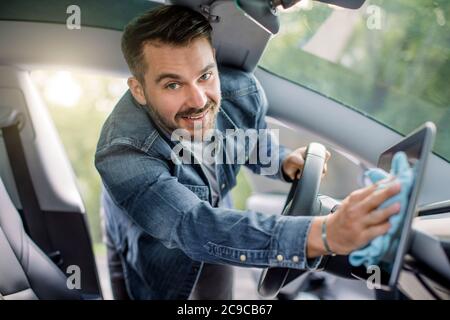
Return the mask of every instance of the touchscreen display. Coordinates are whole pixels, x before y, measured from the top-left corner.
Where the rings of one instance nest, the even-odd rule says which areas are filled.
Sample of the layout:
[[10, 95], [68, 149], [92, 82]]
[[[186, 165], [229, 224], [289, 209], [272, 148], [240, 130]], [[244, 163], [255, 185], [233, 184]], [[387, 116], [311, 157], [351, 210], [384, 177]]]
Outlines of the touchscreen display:
[[[381, 154], [378, 160], [378, 167], [390, 173], [393, 156], [398, 152], [402, 151], [407, 155], [408, 161], [414, 172], [414, 183], [409, 194], [408, 206], [399, 227], [391, 240], [389, 249], [379, 261], [378, 266], [381, 272], [380, 277], [382, 287], [386, 289], [395, 286], [402, 267], [404, 254], [406, 253], [411, 224], [416, 211], [416, 205], [420, 187], [428, 156], [431, 151], [433, 139], [435, 134], [435, 126], [431, 123], [427, 123], [395, 145]], [[352, 273], [356, 276], [362, 278], [366, 278], [370, 275], [364, 266], [353, 269]]]
[[[390, 172], [391, 168], [392, 159], [395, 153], [399, 151], [403, 151], [407, 155], [408, 161], [417, 177], [417, 171], [424, 147], [425, 135], [425, 130], [422, 130], [415, 135], [405, 140], [381, 154], [377, 166], [387, 172]], [[409, 216], [414, 214], [416, 201], [410, 201], [416, 187], [417, 181], [415, 181], [413, 186], [409, 195], [408, 207], [399, 228], [392, 239], [389, 250], [381, 260], [379, 264], [382, 274], [382, 281], [384, 284], [388, 284], [398, 252], [401, 236], [404, 231], [408, 232], [405, 228], [405, 223], [408, 217]], [[406, 225], [407, 229], [409, 229], [409, 225]], [[410, 207], [414, 205], [414, 209]]]

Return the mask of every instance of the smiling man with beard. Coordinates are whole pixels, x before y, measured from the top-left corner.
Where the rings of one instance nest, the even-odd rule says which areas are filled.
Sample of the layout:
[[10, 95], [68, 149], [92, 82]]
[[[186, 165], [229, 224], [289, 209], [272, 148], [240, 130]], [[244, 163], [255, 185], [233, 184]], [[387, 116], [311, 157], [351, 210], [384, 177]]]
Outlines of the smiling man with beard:
[[[175, 130], [184, 129], [190, 137], [199, 136], [201, 141], [188, 141], [195, 143], [210, 143], [206, 138], [207, 131], [216, 130], [225, 139], [229, 131], [265, 130], [267, 126], [265, 120], [267, 101], [260, 85], [253, 74], [234, 69], [217, 66], [211, 39], [211, 27], [207, 19], [197, 12], [178, 6], [162, 6], [137, 18], [126, 27], [122, 40], [122, 51], [132, 74], [128, 81], [129, 89], [118, 103], [104, 124], [96, 151], [95, 163], [105, 187], [102, 198], [105, 213], [109, 263], [115, 299], [128, 295], [135, 299], [232, 299], [233, 265], [248, 267], [284, 267], [300, 269], [315, 268], [324, 254], [348, 254], [389, 229], [388, 218], [399, 210], [395, 205], [383, 210], [375, 210], [383, 201], [399, 191], [398, 184], [379, 192], [373, 186], [353, 192], [336, 212], [328, 217], [268, 216], [258, 212], [234, 210], [231, 204], [230, 191], [235, 185], [241, 163], [219, 161], [212, 163], [176, 163], [171, 159], [172, 152], [178, 141], [173, 141], [172, 134]], [[245, 160], [259, 147], [273, 160], [271, 165], [278, 169], [269, 178], [292, 181], [303, 166], [304, 147], [290, 152], [269, 135], [253, 145], [245, 139], [232, 154], [245, 153]], [[122, 264], [126, 288], [116, 287], [116, 267]], [[248, 161], [243, 164], [257, 174], [265, 174], [264, 165]], [[326, 244], [322, 238], [321, 227], [327, 225]], [[199, 158], [194, 148], [189, 150], [195, 158]]]

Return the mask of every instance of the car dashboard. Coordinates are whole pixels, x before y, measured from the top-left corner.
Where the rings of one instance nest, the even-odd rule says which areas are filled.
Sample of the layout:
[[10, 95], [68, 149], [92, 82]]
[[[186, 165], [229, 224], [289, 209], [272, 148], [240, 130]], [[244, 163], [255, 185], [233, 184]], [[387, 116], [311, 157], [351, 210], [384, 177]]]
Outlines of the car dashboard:
[[404, 260], [403, 270], [400, 276], [398, 284], [399, 289], [411, 299], [450, 299], [450, 201], [445, 201], [422, 207], [418, 215], [413, 222], [412, 232], [411, 236], [410, 249]]

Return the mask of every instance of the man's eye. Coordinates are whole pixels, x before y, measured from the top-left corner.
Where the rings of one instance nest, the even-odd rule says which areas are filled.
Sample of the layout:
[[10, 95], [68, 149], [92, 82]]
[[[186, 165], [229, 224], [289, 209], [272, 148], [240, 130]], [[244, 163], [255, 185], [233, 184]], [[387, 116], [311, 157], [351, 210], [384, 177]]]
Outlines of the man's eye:
[[211, 74], [213, 73], [209, 72], [204, 74], [199, 78], [204, 81], [205, 81], [209, 79], [211, 79], [209, 78], [213, 75]]
[[170, 83], [165, 86], [168, 89], [175, 90], [179, 88], [181, 86], [177, 83]]

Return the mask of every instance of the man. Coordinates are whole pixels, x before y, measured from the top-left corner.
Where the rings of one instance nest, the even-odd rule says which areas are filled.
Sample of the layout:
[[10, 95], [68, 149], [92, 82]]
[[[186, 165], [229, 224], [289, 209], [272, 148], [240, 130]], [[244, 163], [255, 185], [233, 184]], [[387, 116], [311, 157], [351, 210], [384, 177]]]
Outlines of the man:
[[[229, 130], [264, 130], [266, 103], [264, 92], [252, 74], [228, 68], [218, 69], [211, 41], [211, 26], [201, 14], [179, 6], [165, 6], [146, 13], [128, 25], [122, 37], [122, 50], [133, 76], [128, 79], [129, 90], [119, 102], [104, 125], [98, 145], [95, 162], [105, 187], [104, 202], [108, 237], [124, 264], [125, 281], [128, 293], [134, 299], [232, 299], [232, 265], [250, 267], [286, 267], [300, 269], [315, 269], [323, 255], [332, 253], [346, 254], [366, 244], [373, 238], [386, 232], [389, 228], [388, 218], [399, 211], [398, 204], [383, 210], [376, 210], [381, 203], [399, 191], [399, 183], [380, 192], [373, 186], [358, 190], [350, 194], [334, 214], [324, 217], [267, 216], [257, 212], [233, 210], [229, 204], [229, 192], [235, 184], [240, 164], [221, 161], [216, 157], [214, 163], [187, 163], [174, 161], [173, 150], [180, 141], [173, 141], [174, 132], [181, 129], [189, 134], [188, 149], [196, 159], [193, 136], [200, 137], [200, 145], [210, 145], [207, 132], [212, 129], [222, 134], [218, 140], [226, 138]], [[257, 146], [268, 152], [276, 171], [268, 177], [291, 181], [303, 167], [304, 147], [291, 152], [267, 135], [254, 145], [246, 142], [235, 147], [246, 154], [244, 164], [256, 173], [262, 174], [267, 167], [258, 162], [252, 164], [249, 156]], [[321, 230], [324, 223], [326, 228], [326, 244], [322, 238]], [[225, 158], [231, 150], [225, 149]]]

